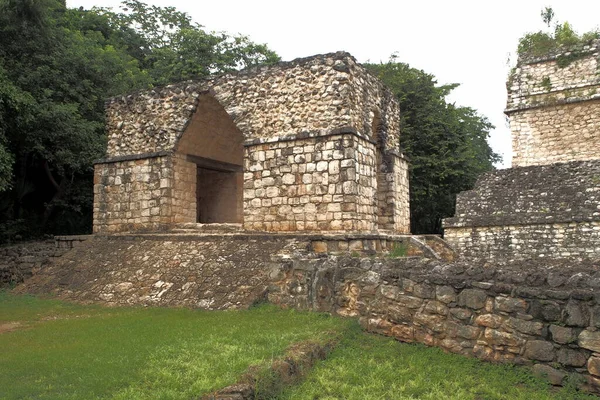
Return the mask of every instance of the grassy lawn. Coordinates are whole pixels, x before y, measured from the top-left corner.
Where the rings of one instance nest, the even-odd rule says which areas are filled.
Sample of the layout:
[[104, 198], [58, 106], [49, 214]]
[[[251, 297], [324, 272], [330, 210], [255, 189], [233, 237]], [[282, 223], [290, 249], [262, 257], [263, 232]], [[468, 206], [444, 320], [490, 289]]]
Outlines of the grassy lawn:
[[327, 339], [334, 330], [343, 334], [343, 340], [326, 361], [319, 363], [309, 374], [307, 380], [283, 393], [281, 399], [461, 399], [594, 399], [571, 389], [553, 390], [521, 368], [488, 364], [418, 345], [402, 344], [390, 339], [361, 333], [356, 322], [318, 314], [279, 310], [267, 305], [246, 311], [212, 312], [183, 309], [145, 308], [105, 308], [97, 306], [85, 306], [26, 296], [16, 296], [0, 291], [0, 333], [0, 373], [0, 399], [189, 399], [234, 383], [250, 364], [267, 363], [281, 355], [290, 344], [307, 339]]
[[524, 368], [507, 365], [495, 365], [481, 362], [477, 360], [446, 353], [439, 349], [426, 347], [422, 345], [403, 344], [388, 338], [355, 332], [347, 335], [340, 345], [334, 350], [326, 360], [319, 363], [309, 374], [304, 382], [285, 391], [279, 399], [385, 399], [406, 400], [411, 399], [446, 400], [488, 400], [495, 399], [518, 400], [539, 400], [598, 399], [596, 397], [578, 392], [572, 388], [553, 390], [547, 383], [535, 378]]
[[0, 327], [12, 321], [20, 321], [21, 325], [18, 329], [0, 334], [0, 399], [21, 399], [25, 398], [46, 399], [187, 399], [231, 384], [252, 364], [267, 362], [282, 354], [289, 345], [302, 340], [328, 336], [332, 330], [345, 330], [350, 322], [322, 315], [279, 310], [273, 307], [261, 307], [246, 311], [228, 312], [211, 312], [183, 309], [137, 308], [109, 308], [76, 305], [53, 300], [43, 300], [26, 296], [14, 296], [0, 291]]

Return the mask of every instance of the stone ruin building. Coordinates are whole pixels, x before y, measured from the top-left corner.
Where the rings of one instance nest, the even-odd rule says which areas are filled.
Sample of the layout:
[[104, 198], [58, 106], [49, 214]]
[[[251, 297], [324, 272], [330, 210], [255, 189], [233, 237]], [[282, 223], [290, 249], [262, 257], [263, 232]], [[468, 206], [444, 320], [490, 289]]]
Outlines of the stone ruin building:
[[226, 223], [237, 224], [247, 231], [288, 232], [374, 232], [409, 233], [408, 163], [399, 150], [399, 106], [392, 93], [347, 53], [337, 52], [224, 75], [206, 81], [181, 83], [114, 98], [107, 102], [108, 158], [96, 162], [94, 185], [94, 234], [142, 231], [162, 231], [202, 224]]
[[560, 51], [538, 58], [521, 58], [508, 81], [508, 99], [506, 113], [509, 118], [513, 144], [513, 168], [483, 174], [473, 190], [458, 194], [455, 217], [445, 220], [445, 237], [462, 255], [492, 259], [587, 258], [600, 256], [600, 40], [588, 45]]

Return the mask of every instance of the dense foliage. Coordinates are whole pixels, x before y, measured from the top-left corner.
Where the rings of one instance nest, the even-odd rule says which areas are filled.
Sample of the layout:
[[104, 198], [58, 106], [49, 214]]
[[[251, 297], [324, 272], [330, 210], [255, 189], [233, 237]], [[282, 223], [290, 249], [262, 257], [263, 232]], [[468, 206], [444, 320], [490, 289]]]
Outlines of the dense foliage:
[[79, 233], [89, 231], [91, 226], [93, 160], [102, 157], [106, 145], [103, 110], [105, 99], [114, 95], [167, 82], [200, 77], [256, 64], [278, 61], [278, 57], [264, 45], [255, 44], [245, 37], [234, 37], [221, 33], [207, 33], [186, 14], [169, 7], [152, 7], [136, 0], [125, 1], [120, 12], [99, 8], [88, 10], [67, 8], [64, 0], [0, 0], [0, 242], [18, 238], [26, 238], [45, 233]]
[[401, 150], [410, 158], [410, 180], [411, 226], [413, 233], [440, 233], [442, 219], [454, 215], [456, 194], [472, 188], [479, 174], [493, 169], [493, 163], [500, 161], [500, 157], [492, 151], [487, 141], [489, 133], [493, 126], [485, 117], [479, 115], [472, 108], [455, 106], [446, 102], [445, 98], [457, 85], [438, 86], [434, 76], [399, 62], [393, 56], [388, 63], [366, 65], [369, 69], [385, 83], [395, 94], [400, 103], [401, 115]]

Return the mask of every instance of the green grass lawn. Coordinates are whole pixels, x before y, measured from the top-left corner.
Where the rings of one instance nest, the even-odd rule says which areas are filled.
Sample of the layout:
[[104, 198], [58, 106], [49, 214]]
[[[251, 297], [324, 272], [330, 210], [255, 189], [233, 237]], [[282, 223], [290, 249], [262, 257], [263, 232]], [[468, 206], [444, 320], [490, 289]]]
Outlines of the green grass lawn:
[[43, 300], [26, 296], [14, 296], [0, 291], [0, 325], [12, 321], [21, 321], [20, 329], [0, 334], [0, 399], [21, 399], [25, 398], [46, 399], [188, 399], [233, 383], [251, 364], [266, 363], [281, 355], [290, 344], [312, 338], [324, 338], [334, 330], [340, 331], [346, 329], [350, 322], [324, 315], [280, 310], [273, 307], [261, 307], [246, 311], [212, 312], [184, 309], [144, 308], [109, 308], [76, 305], [53, 300]]
[[344, 338], [326, 361], [319, 363], [303, 383], [291, 388], [280, 397], [286, 399], [581, 399], [588, 397], [571, 389], [556, 391], [521, 368], [488, 364], [418, 345], [402, 344], [390, 339], [361, 333], [356, 322], [319, 314], [280, 310], [268, 305], [245, 311], [213, 312], [183, 309], [145, 308], [106, 308], [98, 306], [85, 306], [27, 296], [16, 296], [0, 291], [0, 328], [20, 323], [15, 330], [0, 333], [0, 399], [190, 399], [233, 383], [252, 364], [267, 364], [281, 355], [290, 344], [307, 339], [327, 339], [336, 331]]
[[532, 376], [528, 369], [509, 365], [495, 365], [456, 355], [445, 353], [440, 349], [427, 347], [423, 345], [403, 344], [392, 339], [358, 332], [347, 334], [340, 345], [333, 351], [327, 359], [316, 365], [304, 382], [285, 391], [279, 399], [373, 399], [406, 400], [410, 399], [445, 400], [490, 400], [494, 399], [517, 400], [540, 400], [597, 399], [597, 397], [578, 392], [573, 387], [554, 390], [545, 382]]

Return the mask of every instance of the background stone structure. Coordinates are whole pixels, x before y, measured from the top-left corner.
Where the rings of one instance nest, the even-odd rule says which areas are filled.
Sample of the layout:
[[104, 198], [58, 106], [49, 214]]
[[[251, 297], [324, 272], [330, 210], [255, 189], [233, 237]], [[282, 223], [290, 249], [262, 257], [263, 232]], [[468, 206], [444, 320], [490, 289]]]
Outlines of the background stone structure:
[[480, 177], [473, 190], [460, 193], [457, 198], [455, 217], [444, 220], [445, 237], [462, 256], [512, 260], [536, 258], [552, 259], [579, 258], [600, 258], [600, 159], [548, 165], [514, 168], [487, 173]]
[[139, 230], [165, 230], [184, 223], [243, 223], [244, 229], [266, 231], [389, 231], [404, 233], [409, 232], [408, 169], [406, 160], [399, 152], [399, 108], [393, 94], [346, 53], [332, 53], [220, 76], [207, 81], [182, 83], [115, 98], [107, 103], [108, 152], [106, 158], [95, 165], [94, 233], [109, 233]]
[[581, 160], [596, 159], [600, 158], [600, 64], [600, 39], [589, 45], [566, 49], [539, 58], [520, 58], [516, 68], [507, 82], [508, 98], [506, 113], [509, 117], [513, 143], [513, 167]]
[[513, 142], [513, 168], [484, 174], [477, 182], [474, 189], [458, 195], [455, 217], [444, 220], [445, 237], [462, 256], [495, 259], [600, 258], [600, 39], [591, 45], [563, 50], [545, 57], [520, 59], [508, 83], [508, 103], [506, 112], [510, 119]]

